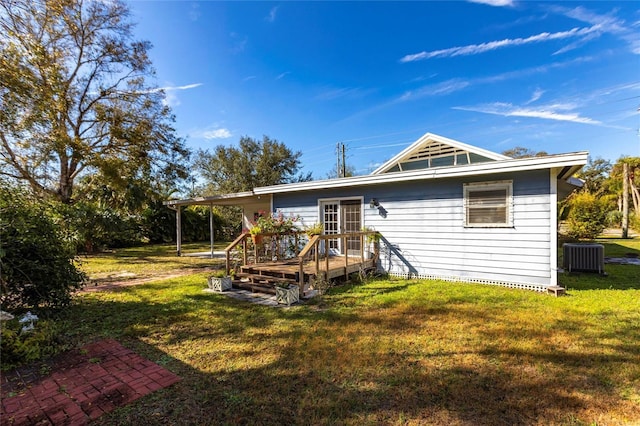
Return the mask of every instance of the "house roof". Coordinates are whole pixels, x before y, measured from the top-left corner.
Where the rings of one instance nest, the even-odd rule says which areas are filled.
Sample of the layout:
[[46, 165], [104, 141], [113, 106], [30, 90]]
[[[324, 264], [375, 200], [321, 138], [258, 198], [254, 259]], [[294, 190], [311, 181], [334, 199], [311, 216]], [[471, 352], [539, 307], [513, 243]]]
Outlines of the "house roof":
[[588, 152], [580, 152], [539, 157], [499, 160], [480, 163], [463, 165], [452, 167], [444, 167], [406, 171], [391, 172], [327, 180], [312, 181], [255, 188], [253, 191], [256, 195], [324, 189], [372, 185], [376, 184], [421, 180], [427, 180], [458, 177], [469, 177], [489, 174], [548, 169], [558, 169], [558, 179], [568, 181], [574, 173], [581, 169], [587, 162]]
[[260, 196], [255, 194], [251, 191], [247, 192], [233, 193], [203, 197], [197, 197], [186, 199], [165, 201], [164, 204], [171, 207], [190, 205], [214, 205], [231, 206], [241, 204], [246, 204], [252, 202], [256, 202], [260, 201]]
[[371, 173], [375, 175], [397, 171], [405, 171], [446, 166], [452, 166], [510, 159], [510, 157], [499, 154], [431, 133], [426, 133], [422, 137]]
[[[235, 205], [261, 201], [261, 197], [272, 194], [325, 189], [365, 186], [386, 183], [453, 178], [470, 177], [491, 174], [536, 170], [553, 169], [557, 171], [557, 178], [570, 186], [579, 186], [579, 181], [571, 177], [587, 163], [588, 152], [584, 151], [572, 153], [515, 159], [433, 134], [427, 133], [410, 146], [368, 175], [326, 180], [322, 180], [258, 187], [246, 192], [180, 200], [172, 200], [164, 203], [171, 207], [186, 205]], [[447, 165], [439, 165], [446, 161], [454, 163]]]

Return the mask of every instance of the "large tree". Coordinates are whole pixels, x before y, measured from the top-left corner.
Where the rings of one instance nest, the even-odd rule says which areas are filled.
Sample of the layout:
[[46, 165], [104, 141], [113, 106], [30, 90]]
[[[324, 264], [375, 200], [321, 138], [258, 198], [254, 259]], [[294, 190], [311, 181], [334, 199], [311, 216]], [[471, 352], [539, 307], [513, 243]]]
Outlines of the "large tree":
[[246, 136], [240, 139], [238, 147], [217, 146], [214, 151], [199, 150], [196, 156], [194, 164], [205, 181], [206, 190], [215, 193], [227, 193], [247, 191], [257, 187], [311, 180], [311, 173], [305, 174], [299, 173], [301, 167], [300, 160], [301, 152], [293, 152], [284, 144], [265, 135], [261, 142]]
[[517, 147], [503, 151], [502, 154], [509, 157], [516, 158], [521, 158], [540, 157], [549, 155], [544, 151], [536, 151], [526, 147], [516, 146]]
[[[128, 7], [119, 0], [0, 0], [0, 174], [28, 183], [36, 193], [70, 203], [84, 196], [83, 192], [91, 191], [91, 177], [108, 181], [110, 186], [127, 185], [133, 180], [150, 181], [151, 177], [169, 180], [184, 175], [184, 160], [188, 153], [183, 140], [176, 136], [173, 126], [174, 118], [169, 108], [163, 104], [164, 92], [146, 82], [154, 73], [148, 54], [150, 42], [134, 40]], [[77, 182], [82, 176], [88, 185], [77, 186]]]
[[577, 177], [584, 181], [583, 190], [596, 195], [600, 195], [606, 192], [609, 188], [608, 180], [612, 169], [611, 163], [607, 160], [600, 158], [593, 159], [589, 157], [587, 165], [578, 172]]

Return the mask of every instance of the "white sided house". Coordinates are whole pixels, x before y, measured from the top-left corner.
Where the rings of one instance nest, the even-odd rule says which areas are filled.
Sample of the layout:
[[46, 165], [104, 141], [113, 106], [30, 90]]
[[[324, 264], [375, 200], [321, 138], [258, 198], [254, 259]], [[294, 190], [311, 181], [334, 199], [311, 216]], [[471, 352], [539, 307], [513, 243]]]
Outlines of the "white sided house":
[[557, 204], [582, 182], [571, 177], [587, 163], [587, 152], [514, 159], [433, 134], [429, 132], [369, 175], [262, 187], [244, 193], [167, 202], [175, 208], [190, 204], [219, 205], [243, 205], [245, 225], [261, 210], [300, 216], [303, 226], [322, 223], [326, 234], [356, 232], [365, 228], [378, 231], [382, 235], [378, 269], [395, 276], [439, 279], [494, 284], [542, 291], [557, 285]]

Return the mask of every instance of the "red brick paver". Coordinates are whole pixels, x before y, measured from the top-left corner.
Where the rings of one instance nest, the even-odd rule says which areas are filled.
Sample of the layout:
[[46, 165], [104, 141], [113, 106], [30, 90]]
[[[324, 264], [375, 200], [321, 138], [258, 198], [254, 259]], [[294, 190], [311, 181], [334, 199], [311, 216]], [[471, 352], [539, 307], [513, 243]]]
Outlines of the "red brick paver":
[[34, 383], [14, 396], [3, 395], [0, 412], [0, 425], [84, 425], [100, 416], [150, 393], [180, 381], [180, 377], [124, 347], [114, 340], [103, 340], [84, 347], [79, 353], [72, 356], [49, 376]]

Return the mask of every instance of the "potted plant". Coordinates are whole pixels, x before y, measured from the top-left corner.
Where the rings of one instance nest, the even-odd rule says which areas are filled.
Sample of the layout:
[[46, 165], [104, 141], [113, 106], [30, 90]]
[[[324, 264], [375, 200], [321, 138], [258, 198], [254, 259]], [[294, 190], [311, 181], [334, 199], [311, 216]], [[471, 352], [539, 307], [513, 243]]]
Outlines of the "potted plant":
[[313, 225], [305, 226], [304, 228], [304, 232], [310, 237], [314, 235], [320, 235], [323, 233], [324, 229], [324, 225], [321, 223], [314, 223]]
[[370, 244], [371, 243], [376, 243], [380, 242], [381, 234], [371, 227], [364, 227], [360, 230], [363, 232], [374, 232], [371, 234], [367, 234], [366, 237], [366, 242]]
[[[372, 232], [365, 235], [366, 243], [367, 250], [369, 254], [369, 258], [373, 258], [375, 250], [377, 250], [381, 238], [381, 234], [371, 227], [364, 227], [360, 230], [363, 232]], [[371, 245], [373, 242], [373, 250], [372, 252]]]
[[299, 288], [297, 285], [283, 282], [276, 283], [275, 289], [276, 291], [276, 300], [278, 304], [285, 304], [289, 306], [293, 303], [299, 303]]
[[258, 223], [250, 228], [249, 232], [251, 235], [254, 245], [260, 244], [262, 240], [262, 236], [261, 235], [263, 231], [261, 226]]

